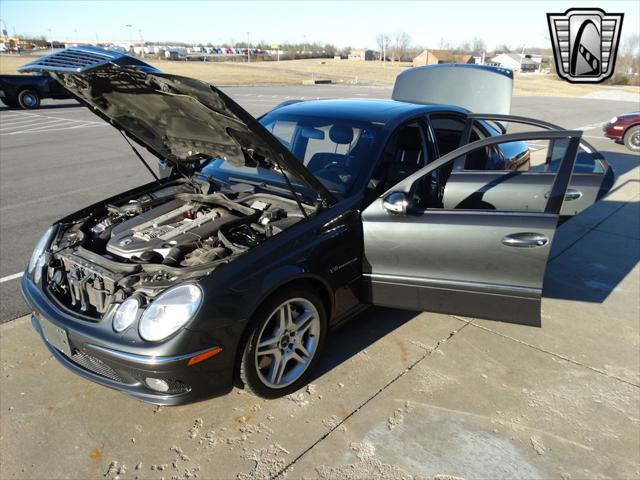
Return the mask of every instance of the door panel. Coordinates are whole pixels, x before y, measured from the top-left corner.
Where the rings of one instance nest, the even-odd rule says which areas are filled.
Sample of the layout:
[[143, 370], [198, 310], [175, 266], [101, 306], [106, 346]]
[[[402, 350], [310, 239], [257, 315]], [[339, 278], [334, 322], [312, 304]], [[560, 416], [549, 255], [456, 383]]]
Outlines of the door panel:
[[[373, 301], [380, 305], [473, 316], [480, 315], [494, 319], [516, 323], [538, 324], [542, 281], [557, 222], [557, 215], [549, 214], [506, 213], [500, 214], [488, 211], [443, 211], [432, 210], [405, 216], [390, 216], [379, 199], [364, 212], [365, 276]], [[526, 248], [505, 245], [503, 239], [523, 233], [534, 233], [547, 240], [543, 246]], [[481, 307], [477, 302], [485, 302]]]
[[[508, 174], [498, 171], [484, 171], [462, 172], [454, 170], [448, 180], [443, 201], [444, 207], [448, 209], [463, 208], [486, 208], [495, 209], [508, 208], [513, 210], [532, 211], [540, 211], [544, 207], [550, 187], [555, 177], [555, 173], [531, 173], [515, 172]], [[564, 216], [573, 216], [594, 204], [607, 189], [603, 189], [603, 179], [601, 175], [573, 173], [564, 200], [560, 214]]]
[[[530, 325], [540, 325], [540, 308], [543, 278], [557, 223], [560, 209], [574, 163], [580, 132], [530, 132], [480, 140], [448, 154], [401, 182], [363, 211], [364, 253], [363, 273], [370, 301], [377, 305], [462, 315]], [[402, 213], [403, 209], [391, 210], [384, 202], [392, 192], [395, 197], [415, 191], [415, 185], [424, 177], [441, 168], [445, 168], [462, 155], [503, 142], [523, 140], [527, 136], [540, 139], [565, 140], [567, 144], [557, 170], [543, 175], [503, 172], [488, 185], [476, 185], [486, 203], [495, 202], [491, 209], [415, 208]], [[541, 193], [535, 204], [528, 202], [529, 210], [513, 208], [512, 198], [498, 191], [502, 185], [507, 191], [525, 189], [530, 183], [542, 192], [550, 192], [547, 198]]]
[[[510, 201], [510, 208], [521, 210], [537, 209], [549, 191], [544, 189], [552, 179], [564, 154], [565, 144], [550, 142], [550, 146], [533, 145], [531, 151], [532, 163], [529, 172], [524, 177], [514, 176], [500, 181], [505, 171], [481, 170], [465, 170], [466, 165], [463, 158], [456, 161], [450, 179], [444, 201], [445, 208], [457, 208], [480, 196], [479, 190], [485, 185], [495, 185], [481, 197], [490, 205], [494, 205], [505, 195], [505, 201]], [[576, 215], [593, 204], [609, 191], [613, 184], [614, 178], [613, 172], [602, 155], [583, 139], [560, 214], [565, 217]], [[560, 127], [541, 121], [520, 117], [509, 117], [498, 115], [481, 115], [472, 114], [467, 117], [467, 126], [460, 144], [467, 144], [471, 138], [473, 121], [486, 120], [532, 125], [541, 128], [560, 130]]]

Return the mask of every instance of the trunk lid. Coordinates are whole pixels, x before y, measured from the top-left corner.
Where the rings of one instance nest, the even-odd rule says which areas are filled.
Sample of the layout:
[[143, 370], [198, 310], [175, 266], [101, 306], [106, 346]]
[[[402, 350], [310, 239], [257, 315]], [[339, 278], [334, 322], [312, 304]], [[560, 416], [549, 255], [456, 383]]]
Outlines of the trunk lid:
[[504, 68], [481, 65], [467, 64], [441, 64], [428, 66], [412, 68], [400, 73], [396, 79], [392, 95], [394, 100], [412, 103], [425, 104], [453, 105], [461, 107], [475, 113], [509, 114], [510, 110], [513, 86], [513, 71]]

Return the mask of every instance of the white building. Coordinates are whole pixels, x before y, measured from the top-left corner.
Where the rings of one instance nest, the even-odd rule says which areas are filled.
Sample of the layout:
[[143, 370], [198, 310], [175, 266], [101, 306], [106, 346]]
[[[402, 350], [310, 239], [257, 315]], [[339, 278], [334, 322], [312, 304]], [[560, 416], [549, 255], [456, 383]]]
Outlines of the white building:
[[540, 58], [539, 63], [533, 60], [531, 55], [512, 53], [502, 53], [490, 59], [490, 64], [498, 65], [504, 68], [510, 69], [516, 72], [520, 72], [524, 73], [529, 72], [533, 72], [539, 70], [542, 57], [540, 56], [535, 56]]

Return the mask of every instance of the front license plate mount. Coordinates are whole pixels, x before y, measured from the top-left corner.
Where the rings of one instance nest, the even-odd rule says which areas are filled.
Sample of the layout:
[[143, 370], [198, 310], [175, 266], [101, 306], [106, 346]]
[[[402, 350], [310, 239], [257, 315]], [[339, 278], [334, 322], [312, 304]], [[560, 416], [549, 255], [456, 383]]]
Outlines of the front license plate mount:
[[42, 328], [46, 341], [52, 346], [64, 354], [68, 357], [72, 356], [71, 348], [67, 331], [63, 328], [57, 326], [43, 318], [39, 318], [39, 321]]

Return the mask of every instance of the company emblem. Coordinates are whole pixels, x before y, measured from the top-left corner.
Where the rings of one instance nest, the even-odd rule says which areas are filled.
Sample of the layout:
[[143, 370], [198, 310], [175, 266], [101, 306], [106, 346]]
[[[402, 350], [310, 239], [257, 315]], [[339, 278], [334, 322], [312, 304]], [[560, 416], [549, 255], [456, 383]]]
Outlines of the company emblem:
[[599, 83], [611, 77], [614, 71], [617, 51], [624, 13], [609, 14], [600, 9], [575, 8], [567, 10], [564, 14], [560, 13], [551, 13], [547, 14], [557, 73], [562, 78], [572, 83]]

